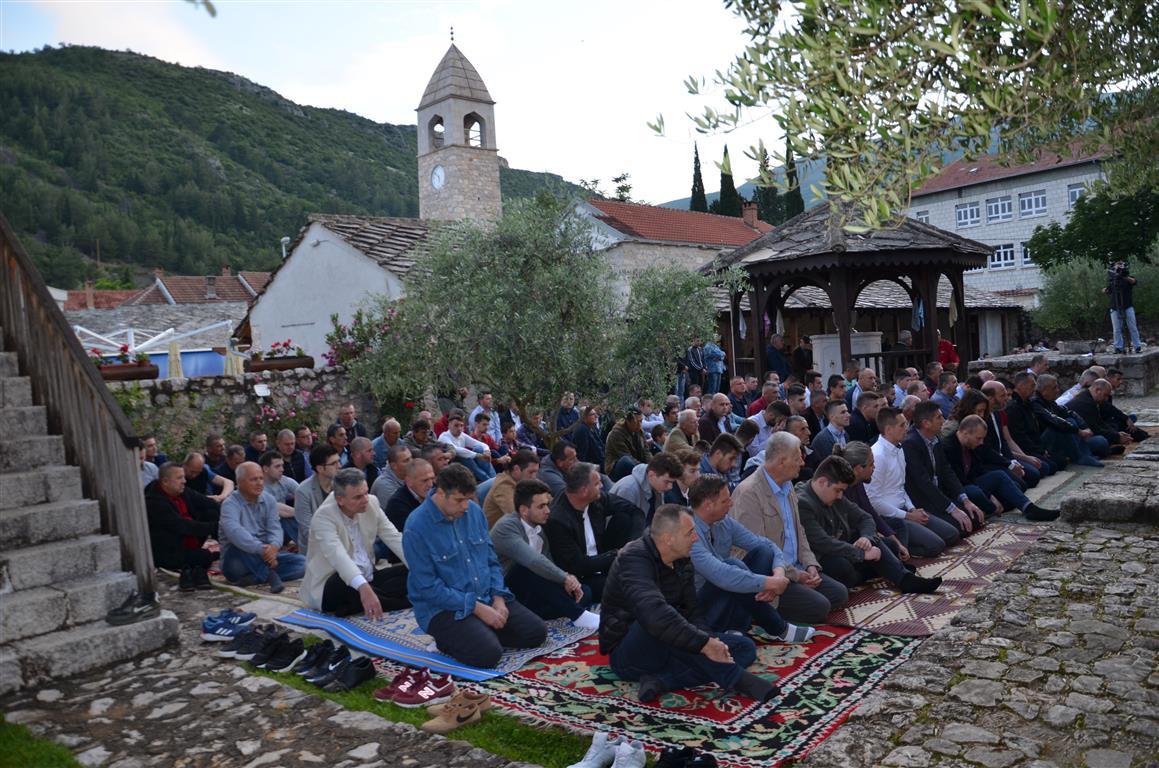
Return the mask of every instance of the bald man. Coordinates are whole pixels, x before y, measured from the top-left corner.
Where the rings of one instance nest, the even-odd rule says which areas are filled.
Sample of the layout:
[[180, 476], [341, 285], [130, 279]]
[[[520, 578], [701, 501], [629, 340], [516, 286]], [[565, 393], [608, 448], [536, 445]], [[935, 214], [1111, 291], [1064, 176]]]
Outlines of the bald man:
[[732, 432], [729, 416], [731, 405], [727, 395], [718, 392], [712, 396], [707, 409], [704, 414], [699, 420], [698, 431], [701, 439], [711, 443], [721, 434]]
[[222, 572], [231, 583], [246, 586], [264, 582], [269, 584], [271, 592], [278, 593], [283, 590], [283, 581], [301, 579], [305, 569], [305, 556], [280, 552], [284, 536], [276, 502], [272, 496], [264, 492], [264, 477], [260, 466], [253, 462], [244, 462], [236, 468], [237, 488], [222, 504], [219, 527]]
[[1105, 420], [1101, 408], [1110, 396], [1112, 391], [1112, 386], [1105, 378], [1097, 378], [1090, 385], [1072, 398], [1068, 405], [1071, 410], [1080, 416], [1087, 426], [1096, 435], [1103, 436], [1112, 447], [1111, 453], [1122, 452], [1124, 446], [1134, 442], [1130, 434], [1117, 430], [1115, 426]]

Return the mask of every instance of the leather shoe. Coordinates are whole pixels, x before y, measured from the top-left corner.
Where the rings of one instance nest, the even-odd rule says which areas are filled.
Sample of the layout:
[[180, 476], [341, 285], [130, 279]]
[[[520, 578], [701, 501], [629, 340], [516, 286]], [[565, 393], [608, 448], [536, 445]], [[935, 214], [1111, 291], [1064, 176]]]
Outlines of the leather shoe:
[[331, 692], [349, 691], [376, 677], [376, 672], [370, 658], [365, 656], [355, 659], [351, 659], [329, 683], [324, 686], [324, 690]]

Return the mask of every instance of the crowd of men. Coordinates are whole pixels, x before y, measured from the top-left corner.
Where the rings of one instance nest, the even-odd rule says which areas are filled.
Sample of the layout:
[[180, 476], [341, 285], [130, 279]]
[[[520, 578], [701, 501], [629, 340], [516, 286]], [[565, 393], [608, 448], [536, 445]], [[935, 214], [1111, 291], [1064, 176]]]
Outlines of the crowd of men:
[[600, 645], [618, 676], [639, 683], [639, 699], [651, 702], [671, 690], [709, 683], [764, 701], [778, 694], [776, 686], [745, 670], [756, 659], [755, 631], [783, 642], [808, 642], [815, 626], [846, 604], [850, 588], [877, 577], [904, 593], [935, 593], [941, 579], [918, 576], [914, 559], [935, 557], [1006, 510], [1033, 520], [1053, 520], [1059, 512], [1032, 504], [1024, 492], [1071, 462], [1100, 465], [1100, 459], [1147, 435], [1112, 403], [1121, 372], [1092, 367], [1065, 393], [1041, 356], [1009, 382], [984, 371], [961, 382], [939, 362], [896, 370], [883, 385], [876, 371], [852, 363], [826, 380], [816, 371], [732, 378], [720, 393], [687, 381], [687, 397], [669, 396], [660, 408], [643, 398], [607, 424], [603, 409], [566, 393], [548, 415], [565, 435], [548, 447], [543, 411], [529, 412], [530, 424], [482, 391], [472, 412], [450, 403], [437, 419], [422, 410], [407, 428], [389, 416], [373, 439], [349, 404], [319, 440], [311, 428], [252, 433], [243, 447], [209, 434], [202, 450], [170, 462], [149, 437], [142, 451], [142, 469], [155, 563], [180, 573], [181, 590], [207, 588], [215, 554], [203, 546], [210, 537], [220, 542], [220, 570], [232, 584], [266, 584], [277, 593], [285, 581], [302, 579], [300, 594], [307, 607], [341, 616], [363, 614], [371, 619], [407, 606], [443, 652], [472, 667], [494, 667], [505, 649], [538, 647], [546, 637], [545, 620], [564, 619], [599, 632]]

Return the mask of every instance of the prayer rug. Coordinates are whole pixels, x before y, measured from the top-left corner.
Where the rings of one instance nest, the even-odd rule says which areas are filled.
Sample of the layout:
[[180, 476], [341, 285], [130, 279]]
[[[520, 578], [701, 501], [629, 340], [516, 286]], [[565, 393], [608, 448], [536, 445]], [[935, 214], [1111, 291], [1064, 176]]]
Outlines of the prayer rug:
[[975, 592], [992, 582], [996, 575], [1006, 570], [1049, 527], [1039, 524], [1018, 524], [992, 520], [980, 531], [966, 538], [934, 559], [919, 561], [918, 574], [924, 577], [942, 576], [943, 582], [937, 593], [925, 595], [903, 595], [878, 578], [851, 591], [849, 603], [844, 609], [830, 613], [827, 624], [862, 628], [883, 634], [921, 637], [930, 635], [948, 624], [957, 613], [974, 602]]
[[302, 608], [278, 619], [281, 623], [325, 631], [337, 640], [372, 656], [383, 657], [414, 667], [426, 667], [434, 671], [467, 680], [482, 681], [508, 674], [519, 669], [533, 659], [574, 643], [592, 634], [593, 630], [577, 628], [566, 618], [546, 622], [548, 633], [544, 645], [533, 649], [505, 651], [496, 669], [484, 669], [466, 666], [434, 649], [433, 638], [418, 627], [412, 609], [387, 613], [381, 622], [373, 622], [361, 617], [339, 618]]
[[619, 680], [610, 670], [607, 657], [599, 653], [597, 639], [591, 638], [532, 661], [511, 675], [470, 686], [491, 695], [497, 709], [539, 724], [558, 725], [584, 734], [600, 730], [642, 741], [647, 750], [658, 753], [667, 746], [690, 746], [713, 754], [720, 765], [729, 768], [774, 768], [792, 760], [799, 760], [831, 734], [890, 672], [909, 658], [922, 641], [918, 639], [884, 636], [849, 628], [823, 627], [809, 644], [786, 644], [757, 633], [758, 659], [749, 671], [778, 683], [783, 693], [767, 705], [711, 686], [666, 694], [660, 701], [645, 705], [637, 700], [638, 683]]

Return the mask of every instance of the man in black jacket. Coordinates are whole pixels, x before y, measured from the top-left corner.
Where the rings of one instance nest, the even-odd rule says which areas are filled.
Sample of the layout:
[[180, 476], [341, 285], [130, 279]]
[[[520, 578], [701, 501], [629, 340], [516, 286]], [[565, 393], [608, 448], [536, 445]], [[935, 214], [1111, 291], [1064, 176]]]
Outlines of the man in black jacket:
[[201, 547], [207, 538], [218, 536], [219, 506], [204, 495], [186, 487], [185, 469], [178, 463], [166, 463], [160, 467], [158, 479], [145, 488], [146, 509], [154, 562], [156, 566], [180, 572], [179, 590], [211, 589], [207, 571], [216, 555]]
[[779, 694], [778, 687], [746, 671], [756, 658], [755, 643], [744, 635], [713, 633], [703, 628], [697, 608], [694, 572], [689, 556], [697, 535], [689, 510], [677, 505], [662, 505], [654, 515], [652, 525], [643, 536], [623, 548], [611, 568], [604, 593], [599, 632], [600, 651], [609, 655], [611, 669], [621, 678], [639, 682], [639, 701], [653, 702], [669, 691], [691, 688], [711, 682], [764, 703]]
[[[1112, 446], [1120, 446], [1117, 450], [1120, 454], [1124, 450], [1120, 447], [1133, 442], [1130, 434], [1118, 430], [1103, 418], [1101, 407], [1111, 395], [1112, 386], [1106, 379], [1096, 379], [1089, 387], [1082, 390], [1069, 401], [1068, 407], [1082, 419], [1095, 435], [1102, 436]], [[1117, 451], [1112, 447], [1112, 453]]]
[[[986, 422], [978, 415], [969, 415], [960, 422], [958, 430], [943, 441], [943, 447], [948, 462], [975, 503], [989, 514], [993, 505], [984, 495], [996, 499], [1004, 508], [1021, 510], [1026, 519], [1036, 521], [1055, 520], [1059, 515], [1058, 510], [1041, 508], [1029, 500], [1006, 473], [986, 467], [975, 455], [975, 450], [981, 446], [985, 438]], [[980, 493], [973, 492], [971, 488], [979, 489]]]
[[905, 490], [915, 505], [956, 528], [961, 536], [984, 524], [984, 513], [973, 501], [948, 462], [938, 437], [945, 421], [939, 405], [935, 402], [927, 400], [920, 403], [914, 408], [914, 424], [903, 440], [902, 445], [906, 463]]
[[1105, 465], [1095, 457], [1109, 455], [1109, 445], [1103, 437], [1094, 435], [1082, 419], [1068, 409], [1055, 403], [1060, 392], [1057, 378], [1050, 374], [1039, 374], [1036, 384], [1036, 392], [1030, 401], [1034, 414], [1043, 430], [1041, 434], [1043, 444], [1052, 456], [1056, 455], [1079, 465], [1101, 467]]
[[1106, 378], [1112, 388], [1112, 393], [1099, 407], [1104, 420], [1114, 426], [1118, 431], [1127, 432], [1136, 443], [1147, 439], [1150, 435], [1145, 431], [1135, 426], [1136, 417], [1125, 413], [1113, 404], [1113, 392], [1119, 390], [1122, 380], [1123, 374], [1121, 370], [1112, 367], [1107, 369]]
[[846, 429], [847, 441], [861, 441], [871, 446], [880, 434], [876, 424], [877, 414], [885, 403], [885, 397], [876, 392], [866, 391], [859, 395], [856, 402], [856, 408], [852, 411], [849, 425]]
[[1035, 390], [1035, 375], [1025, 372], [1019, 372], [1013, 379], [1014, 388], [1005, 409], [1009, 434], [1024, 453], [1040, 462], [1039, 470], [1041, 475], [1046, 476], [1062, 470], [1066, 465], [1066, 459], [1048, 453], [1042, 441], [1043, 428], [1036, 415], [1031, 400]]

